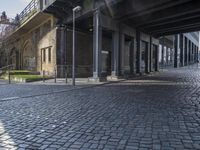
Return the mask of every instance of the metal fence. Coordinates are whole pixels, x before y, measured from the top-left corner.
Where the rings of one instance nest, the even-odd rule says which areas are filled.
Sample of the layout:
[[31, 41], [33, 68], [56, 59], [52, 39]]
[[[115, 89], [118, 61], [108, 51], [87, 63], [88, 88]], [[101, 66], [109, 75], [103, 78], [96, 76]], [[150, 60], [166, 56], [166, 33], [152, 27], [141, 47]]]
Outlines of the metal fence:
[[18, 24], [19, 22], [19, 25], [23, 24], [23, 23], [35, 14], [39, 9], [39, 0], [32, 0], [21, 13], [17, 16], [16, 17], [16, 21], [19, 21]]

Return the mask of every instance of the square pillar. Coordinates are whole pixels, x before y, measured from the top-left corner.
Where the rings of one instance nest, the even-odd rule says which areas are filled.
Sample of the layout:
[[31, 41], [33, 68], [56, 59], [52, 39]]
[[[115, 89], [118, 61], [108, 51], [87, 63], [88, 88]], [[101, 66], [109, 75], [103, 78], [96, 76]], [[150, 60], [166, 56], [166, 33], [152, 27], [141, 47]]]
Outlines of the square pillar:
[[174, 68], [178, 68], [179, 66], [179, 60], [178, 56], [179, 46], [179, 35], [175, 35], [174, 40]]
[[123, 71], [124, 63], [124, 59], [125, 59], [124, 55], [125, 41], [125, 35], [122, 33], [120, 33], [120, 42], [119, 40], [120, 46], [120, 57], [119, 55], [120, 59], [120, 71], [119, 69], [120, 73], [119, 72], [120, 75], [124, 74], [124, 69]]
[[129, 63], [130, 65], [130, 74], [133, 75], [134, 73], [134, 38], [132, 38], [131, 41], [130, 54], [129, 62], [130, 61]]
[[136, 73], [141, 73], [141, 48], [140, 50], [141, 46], [140, 33], [139, 31], [136, 31]]
[[145, 73], [149, 73], [149, 69], [150, 59], [150, 51], [149, 53], [150, 45], [149, 47], [150, 43], [145, 43], [147, 44], [145, 50]]
[[155, 45], [155, 71], [159, 71], [159, 53], [158, 46]]
[[196, 44], [192, 43], [192, 63], [195, 63], [195, 45]]
[[57, 71], [57, 77], [63, 77], [61, 78], [65, 77], [66, 69], [65, 71], [67, 63], [66, 60], [66, 45], [67, 41], [66, 36], [66, 30], [65, 26], [61, 25], [58, 27], [57, 28], [57, 49], [56, 53], [57, 57], [56, 56], [57, 61], [56, 59]]
[[103, 80], [102, 75], [102, 53], [101, 55], [102, 47], [102, 33], [101, 18], [100, 11], [98, 10], [96, 10], [93, 15], [93, 80], [99, 82], [101, 82]]
[[197, 63], [199, 63], [199, 47], [197, 47]]
[[184, 66], [187, 66], [188, 64], [188, 44], [187, 39], [188, 38], [184, 37]]
[[168, 57], [169, 59], [169, 49], [170, 48], [166, 47], [166, 66], [168, 66], [169, 62]]
[[191, 64], [191, 50], [192, 52], [191, 44], [192, 46], [190, 39], [189, 42], [189, 48], [188, 49], [189, 53], [188, 57], [189, 55], [189, 64]]
[[189, 40], [187, 38], [187, 65], [189, 65], [190, 55], [190, 46], [189, 48], [190, 44], [189, 46]]
[[183, 67], [184, 65], [184, 39], [183, 34], [180, 34], [180, 43], [179, 41], [180, 46], [179, 44], [180, 50], [180, 66]]
[[150, 39], [149, 50], [150, 55], [149, 60], [149, 71], [152, 72], [153, 70], [153, 49], [152, 38], [150, 35]]
[[161, 60], [162, 68], [164, 68], [164, 54], [165, 44], [164, 46], [165, 41], [165, 37], [162, 37], [163, 41], [162, 42], [162, 51]]
[[198, 61], [198, 47], [196, 45], [196, 64]]
[[119, 33], [118, 31], [114, 31], [112, 34], [112, 57], [111, 55], [112, 63], [112, 77], [118, 77], [119, 75], [119, 68], [120, 70], [119, 63], [120, 65], [119, 60], [120, 60], [119, 57]]

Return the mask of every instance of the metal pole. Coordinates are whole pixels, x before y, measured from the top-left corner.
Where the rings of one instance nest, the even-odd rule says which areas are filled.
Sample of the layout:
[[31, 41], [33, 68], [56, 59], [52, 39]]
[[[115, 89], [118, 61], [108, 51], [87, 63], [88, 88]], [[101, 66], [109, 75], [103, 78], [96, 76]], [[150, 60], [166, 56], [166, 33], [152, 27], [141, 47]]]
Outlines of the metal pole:
[[73, 56], [72, 69], [72, 85], [75, 86], [75, 11], [73, 11], [73, 54], [72, 58]]
[[45, 82], [45, 71], [43, 69], [43, 82]]
[[9, 84], [11, 84], [11, 80], [10, 71], [10, 66], [8, 66], [8, 76]]
[[57, 81], [56, 80], [57, 76], [56, 67], [55, 65], [54, 72], [54, 81], [56, 84]]
[[67, 64], [65, 67], [65, 77], [66, 83], [68, 83], [67, 74]]

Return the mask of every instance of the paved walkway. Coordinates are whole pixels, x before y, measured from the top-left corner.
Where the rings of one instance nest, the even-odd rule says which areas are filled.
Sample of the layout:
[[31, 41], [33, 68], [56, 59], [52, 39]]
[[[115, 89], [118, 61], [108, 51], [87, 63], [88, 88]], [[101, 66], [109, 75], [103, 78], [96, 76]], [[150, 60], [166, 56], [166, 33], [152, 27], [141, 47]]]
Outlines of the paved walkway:
[[[0, 149], [24, 149], [37, 150], [37, 149], [58, 150], [95, 149], [132, 150], [136, 149], [143, 150], [149, 149], [158, 150], [182, 150], [187, 149], [196, 150], [200, 149], [200, 68], [193, 67], [185, 69], [170, 69], [155, 75], [150, 76], [135, 80], [130, 80], [109, 84], [81, 89], [72, 89], [68, 86], [15, 85], [0, 85], [0, 97], [8, 99], [0, 102]], [[27, 88], [30, 96], [24, 97], [25, 93]], [[64, 88], [71, 89], [61, 92], [56, 92]], [[3, 95], [4, 91], [10, 96]], [[20, 98], [9, 98], [12, 96]], [[48, 90], [49, 94], [45, 94]], [[37, 95], [38, 91], [41, 94]]]

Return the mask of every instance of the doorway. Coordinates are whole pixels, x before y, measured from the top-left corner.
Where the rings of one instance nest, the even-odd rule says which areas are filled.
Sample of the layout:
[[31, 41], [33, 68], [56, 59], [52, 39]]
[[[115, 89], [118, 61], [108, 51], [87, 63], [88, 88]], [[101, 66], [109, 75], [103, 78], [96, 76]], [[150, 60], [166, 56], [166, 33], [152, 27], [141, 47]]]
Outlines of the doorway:
[[157, 45], [153, 45], [153, 71], [158, 71], [158, 46]]
[[148, 43], [144, 41], [142, 41], [141, 48], [141, 73], [145, 73], [148, 72], [148, 52], [147, 54], [148, 50]]
[[102, 38], [102, 49], [101, 53], [102, 57], [102, 72], [104, 76], [110, 76], [112, 71], [112, 61], [111, 63], [112, 59], [111, 60], [112, 52], [112, 31], [111, 31], [104, 29], [102, 35], [103, 35]]

